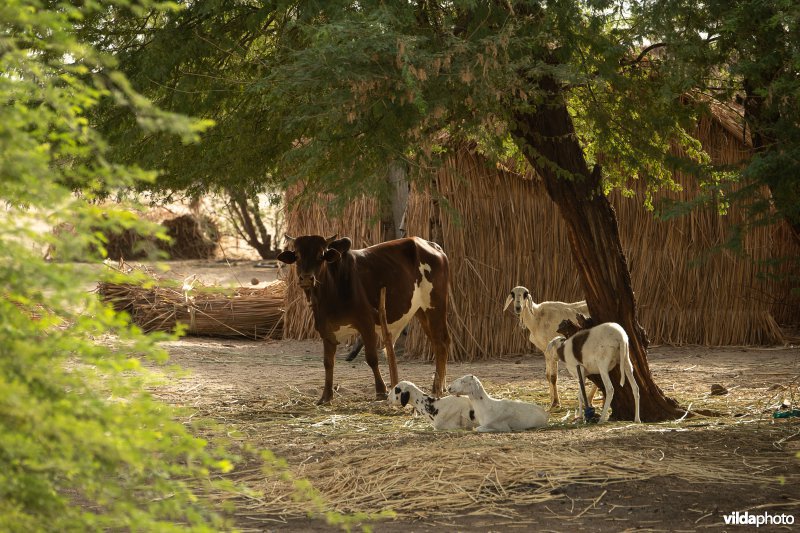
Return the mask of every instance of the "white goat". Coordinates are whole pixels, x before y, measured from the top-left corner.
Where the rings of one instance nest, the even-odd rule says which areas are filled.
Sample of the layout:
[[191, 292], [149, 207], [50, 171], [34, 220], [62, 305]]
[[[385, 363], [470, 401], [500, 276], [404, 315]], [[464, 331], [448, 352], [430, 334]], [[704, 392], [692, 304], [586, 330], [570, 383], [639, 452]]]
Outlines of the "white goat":
[[517, 431], [546, 426], [549, 413], [537, 405], [516, 400], [498, 399], [493, 398], [486, 392], [478, 378], [473, 375], [465, 375], [449, 384], [448, 391], [452, 394], [469, 396], [479, 427], [475, 429], [480, 432], [500, 432]]
[[[628, 337], [624, 329], [617, 323], [609, 322], [575, 332], [576, 326], [567, 319], [558, 328], [559, 332], [567, 334], [569, 338], [558, 336], [551, 340], [546, 349], [546, 356], [564, 362], [568, 371], [573, 377], [578, 378], [577, 366], [580, 365], [585, 369], [584, 376], [600, 374], [605, 388], [605, 397], [600, 419], [600, 423], [607, 422], [609, 415], [609, 408], [615, 392], [609, 375], [611, 369], [620, 366], [620, 386], [625, 386], [626, 374], [630, 381], [635, 401], [635, 422], [641, 422], [639, 412], [639, 389], [633, 373], [633, 366], [630, 358]], [[583, 397], [579, 390], [578, 397], [579, 408], [582, 418], [584, 412]]]
[[[557, 328], [564, 319], [573, 319], [578, 312], [589, 317], [588, 307], [585, 301], [569, 303], [554, 301], [546, 301], [538, 304], [534, 302], [528, 289], [522, 286], [517, 286], [512, 289], [505, 302], [504, 312], [513, 301], [513, 311], [519, 318], [520, 326], [530, 331], [529, 340], [545, 355], [546, 375], [550, 387], [551, 407], [560, 407], [560, 400], [557, 388], [558, 360], [547, 357], [547, 349], [548, 343], [554, 336], [558, 335]], [[596, 387], [589, 392], [590, 399], [595, 395]]]
[[477, 426], [474, 412], [469, 398], [454, 396], [448, 396], [437, 399], [426, 394], [413, 383], [406, 381], [401, 381], [389, 391], [388, 400], [390, 404], [400, 404], [404, 407], [410, 402], [417, 412], [429, 419], [436, 430], [457, 429], [472, 429]]

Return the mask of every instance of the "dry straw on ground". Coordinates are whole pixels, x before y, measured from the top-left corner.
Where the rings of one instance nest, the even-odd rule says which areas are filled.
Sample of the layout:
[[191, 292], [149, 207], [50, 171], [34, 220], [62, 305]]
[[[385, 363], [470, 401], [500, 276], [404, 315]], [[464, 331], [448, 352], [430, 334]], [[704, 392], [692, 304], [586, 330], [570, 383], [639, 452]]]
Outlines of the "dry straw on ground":
[[117, 310], [129, 312], [132, 322], [146, 332], [155, 331], [174, 331], [179, 324], [186, 328], [186, 333], [193, 335], [223, 337], [241, 337], [253, 339], [282, 338], [283, 330], [283, 310], [286, 283], [279, 279], [263, 288], [249, 288], [241, 287], [230, 290], [205, 286], [197, 280], [187, 280], [182, 287], [169, 286], [163, 279], [148, 287], [134, 284], [101, 282], [98, 286], [98, 293]]
[[[632, 199], [615, 192], [610, 196], [618, 216], [622, 245], [626, 254], [639, 307], [639, 318], [653, 344], [750, 345], [783, 343], [780, 324], [800, 324], [800, 299], [791, 295], [788, 282], [761, 277], [765, 263], [776, 258], [800, 254], [800, 250], [784, 224], [755, 228], [745, 237], [742, 257], [729, 252], [708, 253], [723, 244], [733, 223], [742, 221], [743, 213], [732, 208], [726, 216], [711, 209], [701, 209], [678, 219], [659, 221], [643, 207], [644, 191], [638, 189]], [[435, 181], [448, 206], [442, 216], [445, 250], [451, 262], [451, 292], [449, 322], [453, 339], [453, 356], [458, 360], [494, 357], [501, 354], [527, 353], [533, 349], [511, 314], [501, 312], [507, 291], [517, 284], [528, 287], [537, 301], [551, 300], [574, 301], [583, 298], [561, 216], [538, 180], [523, 177], [490, 167], [482, 156], [463, 147], [447, 158]], [[337, 232], [351, 237], [356, 248], [376, 243], [380, 236], [373, 199], [353, 202], [340, 217], [328, 218], [321, 207], [294, 209], [287, 219], [287, 232], [294, 235]], [[746, 148], [723, 124], [707, 118], [699, 124], [699, 135], [717, 161], [736, 163], [746, 156]], [[314, 335], [310, 311], [290, 275], [287, 279], [287, 336], [300, 339]], [[408, 234], [428, 238], [432, 202], [426, 191], [415, 191], [410, 197], [407, 218]], [[412, 326], [406, 347], [409, 353], [428, 359], [433, 355], [420, 327]], [[691, 177], [678, 175], [684, 192], [670, 194], [672, 198], [689, 199], [697, 193], [698, 187]]]
[[[790, 421], [773, 424], [760, 406], [749, 404], [727, 406], [747, 415], [744, 419], [732, 416], [647, 425], [613, 423], [605, 426], [579, 426], [554, 419], [546, 430], [488, 435], [462, 431], [435, 432], [426, 421], [378, 402], [348, 402], [340, 397], [336, 409], [321, 412], [312, 405], [312, 397], [304, 398], [297, 394], [288, 403], [250, 404], [251, 412], [238, 403], [229, 417], [217, 410], [215, 417], [268, 445], [291, 464], [291, 475], [309, 480], [321, 496], [327, 509], [343, 512], [379, 512], [390, 508], [404, 518], [432, 520], [469, 514], [518, 518], [524, 506], [564, 500], [567, 487], [608, 488], [621, 484], [661, 479], [709, 490], [748, 490], [732, 488], [775, 485], [777, 476], [786, 475], [782, 468], [785, 442], [797, 437], [797, 426]], [[286, 480], [253, 467], [233, 477], [261, 493], [240, 502], [239, 513], [246, 517], [269, 517], [270, 521], [305, 516], [309, 509], [308, 501], [294, 499], [294, 487]], [[721, 454], [719, 449], [734, 438], [737, 447]], [[523, 390], [505, 390], [510, 397], [521, 397]], [[793, 482], [797, 475], [797, 468], [787, 465]], [[798, 509], [800, 499], [784, 503]], [[570, 518], [578, 518], [585, 513], [574, 511]]]

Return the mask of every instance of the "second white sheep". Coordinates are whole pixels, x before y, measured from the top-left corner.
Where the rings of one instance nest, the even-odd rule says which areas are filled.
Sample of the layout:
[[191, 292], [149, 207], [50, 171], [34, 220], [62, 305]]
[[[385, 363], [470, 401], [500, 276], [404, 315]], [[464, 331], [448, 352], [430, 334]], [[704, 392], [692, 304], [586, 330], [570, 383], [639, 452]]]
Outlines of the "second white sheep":
[[542, 408], [534, 404], [516, 400], [492, 398], [485, 390], [479, 379], [473, 375], [465, 375], [451, 383], [447, 390], [452, 394], [468, 396], [479, 425], [476, 430], [480, 432], [498, 432], [519, 431], [546, 426], [549, 414]]

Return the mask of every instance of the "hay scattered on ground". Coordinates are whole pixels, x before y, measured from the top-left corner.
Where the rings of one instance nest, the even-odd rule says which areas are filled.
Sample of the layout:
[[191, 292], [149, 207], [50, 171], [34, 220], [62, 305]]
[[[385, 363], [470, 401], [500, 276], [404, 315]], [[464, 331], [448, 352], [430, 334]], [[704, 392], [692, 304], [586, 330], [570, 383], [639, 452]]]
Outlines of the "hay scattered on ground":
[[[565, 408], [553, 412], [547, 429], [509, 434], [482, 434], [464, 431], [435, 432], [426, 420], [400, 408], [374, 401], [369, 372], [364, 363], [345, 365], [338, 359], [335, 380], [339, 387], [332, 406], [315, 406], [323, 380], [318, 341], [301, 344], [279, 343], [268, 349], [269, 367], [259, 370], [265, 349], [238, 345], [236, 349], [216, 346], [205, 353], [206, 363], [197, 363], [198, 375], [172, 387], [168, 401], [197, 406], [196, 417], [215, 419], [224, 433], [249, 446], [267, 448], [286, 461], [292, 476], [308, 480], [321, 495], [325, 508], [342, 512], [395, 510], [403, 520], [417, 519], [429, 522], [466, 516], [504, 516], [515, 520], [531, 516], [527, 505], [546, 505], [562, 514], [570, 510], [570, 495], [609, 492], [605, 502], [625, 503], [627, 487], [653, 483], [663, 501], [651, 503], [657, 507], [670, 499], [670, 490], [707, 493], [699, 509], [714, 504], [714, 494], [737, 494], [740, 511], [784, 492], [791, 497], [774, 501], [789, 509], [800, 509], [800, 495], [790, 488], [800, 482], [800, 464], [795, 456], [800, 440], [800, 419], [773, 420], [772, 413], [780, 403], [796, 404], [800, 395], [796, 349], [759, 349], [757, 359], [743, 364], [741, 355], [725, 364], [685, 350], [679, 361], [664, 362], [661, 356], [653, 363], [657, 381], [683, 404], [722, 413], [716, 418], [698, 417], [656, 424], [611, 423], [601, 426], [574, 425], [567, 407], [574, 407], [575, 380], [558, 381]], [[294, 486], [252, 461], [230, 477], [259, 492], [238, 502], [237, 516], [245, 519], [278, 521], [307, 516], [309, 502], [293, 500]], [[540, 358], [532, 358], [536, 368], [505, 362], [458, 365], [450, 371], [457, 376], [461, 369], [482, 375], [488, 390], [497, 397], [521, 399], [543, 405], [549, 400]], [[417, 361], [401, 360], [401, 377], [428, 387], [432, 366]], [[607, 517], [610, 507], [599, 510], [577, 500], [570, 519], [587, 518], [597, 511]], [[197, 361], [197, 347], [174, 344], [171, 352], [188, 361]], [[711, 395], [711, 383], [723, 383], [730, 393], [723, 396]], [[237, 371], [247, 380], [230, 383]], [[615, 515], [639, 522], [625, 511]]]
[[249, 288], [241, 287], [230, 290], [205, 286], [197, 279], [186, 279], [181, 287], [168, 285], [164, 280], [155, 280], [156, 285], [149, 287], [127, 283], [102, 282], [98, 284], [98, 293], [119, 312], [127, 312], [131, 317], [132, 322], [146, 332], [157, 331], [174, 331], [178, 325], [185, 326], [187, 334], [220, 337], [242, 337], [252, 339], [282, 339], [283, 329], [284, 303], [286, 283], [280, 279], [262, 288]]
[[[755, 413], [745, 419], [730, 417], [644, 425], [613, 423], [603, 426], [579, 426], [554, 419], [546, 430], [488, 435], [462, 431], [434, 432], [427, 421], [380, 403], [339, 402], [336, 409], [320, 411], [301, 398], [293, 403], [247, 413], [238, 404], [225, 422], [249, 433], [289, 460], [293, 476], [309, 480], [322, 496], [327, 508], [341, 512], [379, 512], [389, 508], [404, 517], [428, 520], [465, 515], [519, 517], [520, 506], [563, 500], [565, 488], [577, 485], [600, 488], [667, 477], [695, 486], [730, 491], [732, 486], [776, 485], [783, 445], [800, 431], [795, 421], [772, 423], [767, 416]], [[293, 485], [258, 468], [236, 474], [234, 478], [262, 494], [241, 502], [241, 513], [284, 519], [303, 517], [308, 511], [308, 502], [293, 500]], [[736, 444], [729, 453], [719, 454], [728, 442]], [[800, 508], [800, 499], [786, 504]]]

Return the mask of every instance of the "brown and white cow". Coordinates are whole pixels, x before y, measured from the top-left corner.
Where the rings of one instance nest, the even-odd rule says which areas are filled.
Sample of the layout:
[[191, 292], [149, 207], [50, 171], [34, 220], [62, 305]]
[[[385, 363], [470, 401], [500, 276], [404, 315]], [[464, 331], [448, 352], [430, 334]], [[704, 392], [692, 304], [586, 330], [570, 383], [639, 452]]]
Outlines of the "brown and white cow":
[[316, 328], [323, 340], [325, 376], [325, 385], [319, 404], [329, 403], [333, 395], [333, 373], [337, 343], [358, 332], [364, 340], [366, 359], [374, 374], [376, 395], [379, 399], [386, 398], [387, 389], [378, 366], [377, 348], [381, 333], [378, 310], [381, 289], [386, 287], [386, 321], [393, 340], [416, 315], [433, 346], [436, 365], [432, 393], [438, 397], [443, 391], [450, 340], [446, 320], [449, 273], [447, 256], [437, 244], [415, 237], [389, 241], [362, 249], [352, 250], [350, 239], [309, 235], [287, 239], [293, 242], [293, 250], [284, 250], [277, 259], [288, 264], [296, 264], [299, 284], [311, 304]]

